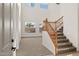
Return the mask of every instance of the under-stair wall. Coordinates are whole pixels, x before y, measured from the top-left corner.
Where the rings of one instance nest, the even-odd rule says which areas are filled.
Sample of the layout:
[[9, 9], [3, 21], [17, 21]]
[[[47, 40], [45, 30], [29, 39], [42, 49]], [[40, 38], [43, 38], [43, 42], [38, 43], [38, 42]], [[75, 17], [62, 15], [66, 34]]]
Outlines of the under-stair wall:
[[43, 46], [44, 46], [55, 55], [55, 47], [47, 31], [43, 31], [42, 34], [42, 42]]

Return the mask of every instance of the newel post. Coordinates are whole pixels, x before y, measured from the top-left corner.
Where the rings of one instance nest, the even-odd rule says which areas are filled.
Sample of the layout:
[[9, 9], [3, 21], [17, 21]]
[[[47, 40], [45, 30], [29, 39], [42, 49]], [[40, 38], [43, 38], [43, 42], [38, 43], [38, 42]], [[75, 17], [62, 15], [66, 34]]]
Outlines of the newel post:
[[47, 30], [47, 21], [48, 23], [47, 19], [47, 18], [43, 21], [44, 25], [43, 27], [46, 32]]

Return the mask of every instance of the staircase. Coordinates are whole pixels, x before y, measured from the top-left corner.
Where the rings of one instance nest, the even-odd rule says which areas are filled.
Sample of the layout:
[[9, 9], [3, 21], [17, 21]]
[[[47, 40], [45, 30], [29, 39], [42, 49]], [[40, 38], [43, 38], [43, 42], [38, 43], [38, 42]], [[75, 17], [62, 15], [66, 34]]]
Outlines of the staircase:
[[[53, 43], [54, 43], [55, 46], [55, 49], [56, 49], [56, 55], [68, 54], [68, 53], [76, 52], [76, 48], [73, 46], [73, 44], [69, 41], [69, 39], [67, 39], [67, 37], [64, 35], [64, 33], [63, 33], [63, 26], [61, 26], [63, 24], [63, 21], [61, 20], [62, 18], [60, 18], [59, 20], [56, 21], [56, 22], [53, 22], [55, 24], [55, 26], [51, 26], [48, 21], [46, 20], [46, 23], [45, 24], [46, 26], [44, 27], [45, 29], [48, 33]], [[57, 29], [59, 27], [59, 29]], [[57, 22], [59, 22], [57, 23]], [[58, 24], [59, 23], [59, 24]]]
[[58, 30], [57, 31], [57, 46], [58, 46], [57, 50], [58, 54], [57, 55], [69, 53], [74, 52], [76, 52], [76, 49], [73, 45], [69, 40], [69, 38], [68, 40], [66, 36], [64, 36], [63, 31], [63, 27], [62, 27]]

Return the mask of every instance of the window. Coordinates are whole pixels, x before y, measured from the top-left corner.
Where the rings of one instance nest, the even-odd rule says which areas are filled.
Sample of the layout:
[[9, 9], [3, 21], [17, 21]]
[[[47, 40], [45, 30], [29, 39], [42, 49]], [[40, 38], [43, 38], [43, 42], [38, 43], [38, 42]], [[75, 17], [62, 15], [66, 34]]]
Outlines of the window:
[[48, 4], [46, 3], [41, 3], [40, 6], [40, 8], [44, 9], [48, 9]]

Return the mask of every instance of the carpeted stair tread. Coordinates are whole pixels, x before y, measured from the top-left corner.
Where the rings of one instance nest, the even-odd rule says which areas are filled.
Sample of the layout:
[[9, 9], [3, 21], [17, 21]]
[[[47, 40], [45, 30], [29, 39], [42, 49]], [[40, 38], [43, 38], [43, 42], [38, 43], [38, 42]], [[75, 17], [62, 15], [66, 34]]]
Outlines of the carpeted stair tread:
[[62, 26], [58, 31], [57, 29], [57, 40], [58, 44], [57, 42], [58, 49], [57, 47], [58, 55], [71, 52], [76, 52], [76, 49], [69, 40], [70, 39], [65, 38], [67, 37], [65, 35], [64, 37], [63, 28]]
[[66, 53], [76, 51], [76, 48], [72, 46], [67, 48], [66, 46], [66, 48], [62, 48], [58, 49], [58, 53], [61, 54], [62, 53]]
[[[63, 27], [62, 27], [58, 30], [57, 31], [57, 47], [58, 55], [65, 53], [73, 52], [77, 50], [76, 49], [69, 40], [70, 39], [67, 39], [66, 35], [65, 37], [63, 31]], [[51, 31], [50, 35], [52, 39], [55, 39], [55, 33], [54, 35]]]
[[67, 42], [65, 43], [58, 43], [58, 48], [70, 47], [72, 46], [72, 43]]
[[66, 37], [64, 36], [58, 36], [57, 39], [66, 39]]
[[58, 43], [69, 42], [69, 40], [67, 39], [58, 39]]

